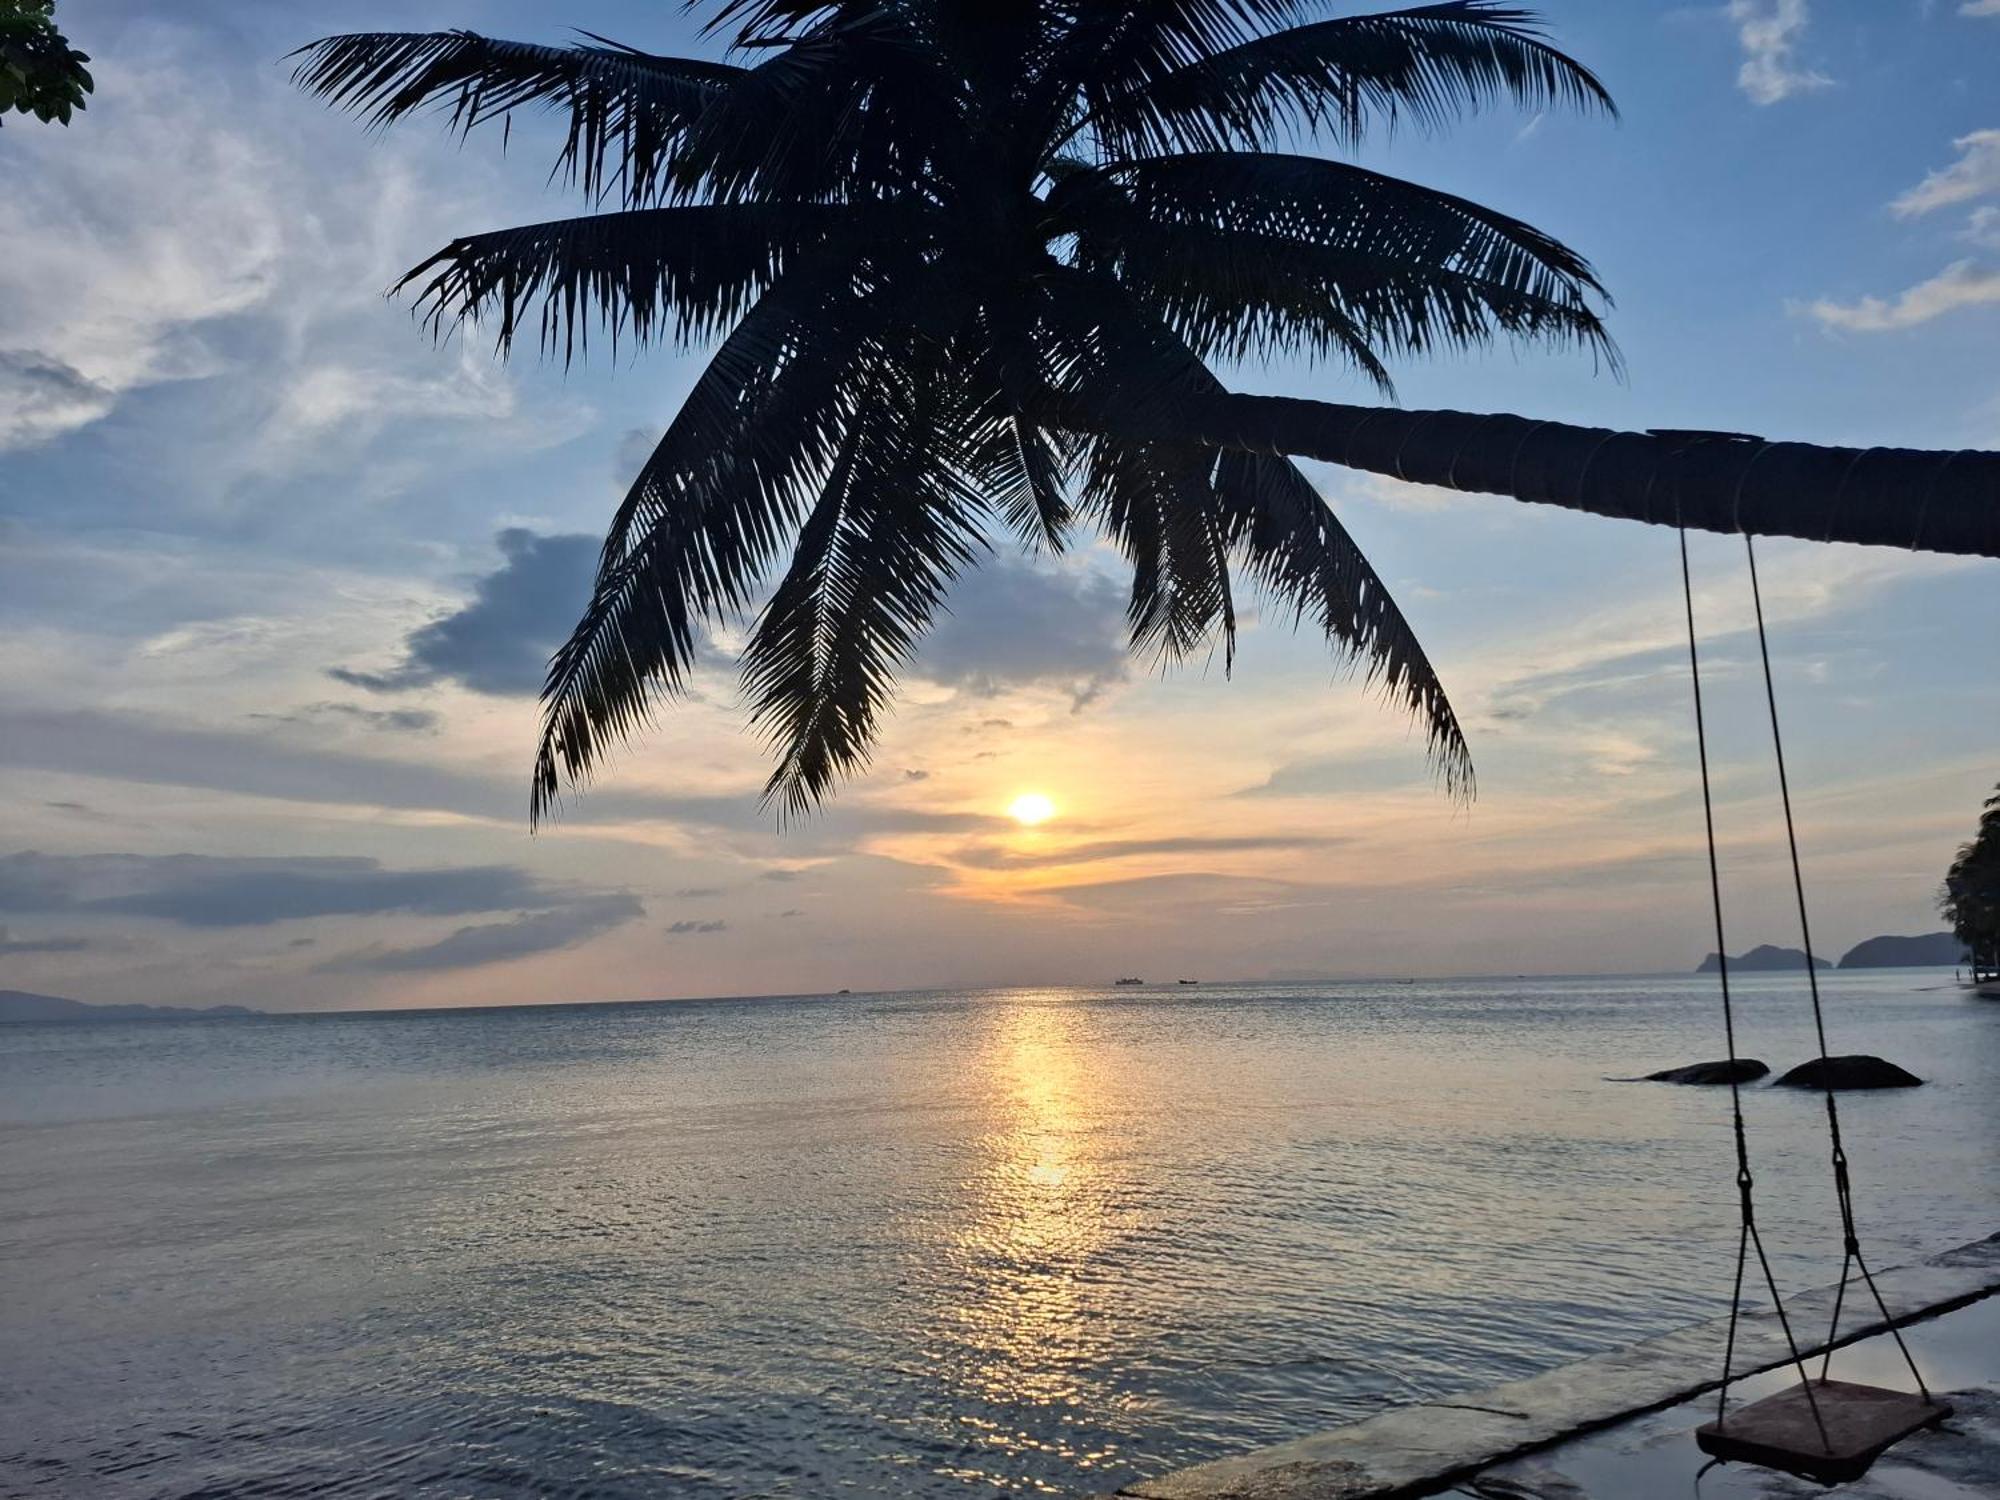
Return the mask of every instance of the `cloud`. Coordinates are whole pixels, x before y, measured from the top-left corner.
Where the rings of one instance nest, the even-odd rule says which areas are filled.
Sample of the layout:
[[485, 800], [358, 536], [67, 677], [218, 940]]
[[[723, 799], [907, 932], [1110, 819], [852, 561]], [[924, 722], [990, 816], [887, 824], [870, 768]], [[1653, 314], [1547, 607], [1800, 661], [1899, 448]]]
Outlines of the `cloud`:
[[1974, 211], [1959, 237], [1983, 248], [2000, 249], [2000, 207], [1986, 206]]
[[334, 667], [329, 675], [344, 683], [378, 691], [399, 691], [453, 679], [479, 692], [496, 695], [533, 695], [541, 689], [551, 654], [569, 634], [590, 595], [600, 548], [599, 539], [585, 534], [543, 536], [523, 528], [508, 528], [495, 538], [504, 562], [475, 581], [470, 603], [409, 633], [404, 663], [381, 673]]
[[675, 891], [674, 895], [678, 898], [687, 899], [705, 899], [718, 897], [724, 894], [723, 889], [718, 887], [687, 887]]
[[297, 723], [328, 719], [345, 720], [378, 730], [402, 733], [432, 733], [438, 726], [441, 717], [434, 711], [413, 709], [378, 710], [341, 702], [323, 702], [304, 706], [290, 713], [251, 713], [248, 718], [287, 723]]
[[[188, 786], [231, 794], [364, 809], [392, 808], [521, 824], [526, 816], [526, 779], [476, 774], [443, 766], [433, 758], [401, 759], [292, 745], [273, 737], [217, 732], [135, 714], [82, 710], [55, 712], [22, 709], [0, 718], [0, 765], [154, 785]], [[644, 822], [674, 824], [733, 834], [776, 857], [799, 858], [848, 847], [874, 834], [925, 832], [971, 834], [1002, 826], [998, 817], [870, 803], [856, 796], [844, 799], [780, 835], [752, 789], [738, 794], [674, 794], [606, 788], [572, 799], [563, 810], [564, 822], [588, 826]]]
[[27, 446], [101, 418], [115, 406], [116, 393], [55, 357], [31, 351], [0, 349], [0, 451]]
[[661, 441], [661, 434], [657, 429], [631, 428], [622, 434], [614, 450], [613, 458], [614, 476], [621, 486], [627, 486], [633, 482]]
[[996, 696], [1007, 689], [1051, 685], [1069, 692], [1074, 707], [1082, 707], [1128, 672], [1124, 591], [1114, 582], [1087, 568], [1003, 557], [992, 559], [960, 581], [949, 599], [949, 610], [922, 644], [913, 670], [916, 675], [981, 696]]
[[676, 920], [665, 929], [671, 935], [712, 934], [728, 930], [728, 922], [719, 919], [706, 921], [688, 920]]
[[169, 33], [161, 32], [143, 50], [132, 37], [125, 56], [147, 58], [142, 66], [110, 58], [93, 65], [99, 88], [90, 119], [91, 149], [78, 151], [74, 131], [23, 131], [9, 142], [9, 250], [0, 266], [0, 449], [45, 441], [103, 418], [131, 390], [210, 373], [215, 362], [203, 336], [214, 323], [260, 304], [277, 286], [287, 238], [283, 210], [270, 193], [276, 164], [253, 132], [231, 125], [228, 110], [154, 50]]
[[1033, 869], [1059, 867], [1147, 856], [1273, 851], [1331, 847], [1351, 841], [1340, 837], [1300, 835], [1254, 835], [1213, 837], [1183, 836], [1086, 842], [1062, 848], [1025, 850], [996, 846], [972, 846], [959, 850], [954, 857], [960, 864], [987, 869]]
[[1488, 509], [1490, 498], [1358, 471], [1342, 471], [1339, 499], [1375, 504], [1392, 511], [1422, 514], [1471, 509]]
[[1330, 888], [1309, 883], [1199, 871], [1050, 886], [1037, 890], [1035, 895], [1142, 919], [1173, 919], [1176, 914], [1210, 920], [1290, 907], [1324, 905], [1331, 893]]
[[1960, 157], [1948, 167], [1932, 171], [1919, 184], [1897, 197], [1890, 205], [1893, 213], [1902, 218], [1919, 216], [1939, 209], [2000, 193], [2000, 129], [1982, 129], [1956, 139], [1953, 144]]
[[1802, 310], [1828, 328], [1857, 333], [1893, 332], [1911, 328], [1962, 308], [2000, 302], [2000, 268], [1986, 267], [1970, 259], [1955, 262], [1937, 275], [1897, 294], [1892, 300], [1866, 296], [1856, 303], [1844, 304], [1822, 299], [1806, 305]]
[[2000, 0], [1966, 0], [1959, 7], [1959, 14], [1970, 17], [2000, 17]]
[[353, 857], [264, 857], [114, 854], [60, 855], [26, 851], [0, 857], [0, 912], [16, 914], [63, 913], [144, 917], [202, 929], [267, 925], [285, 921], [335, 916], [448, 916], [515, 909], [571, 908], [601, 895], [551, 886], [522, 870], [506, 866], [476, 866], [407, 870], [384, 869], [376, 859]]
[[1423, 787], [1431, 779], [1422, 758], [1400, 751], [1388, 754], [1351, 752], [1312, 757], [1276, 765], [1265, 780], [1229, 794], [1238, 798], [1274, 798], [1338, 796], [1352, 797], [1362, 793], [1386, 792], [1399, 787]]
[[116, 820], [109, 815], [82, 802], [70, 800], [51, 800], [44, 803], [47, 808], [65, 813], [74, 818], [92, 822], [111, 822]]
[[1755, 104], [1772, 106], [1799, 93], [1829, 87], [1833, 80], [1820, 73], [1794, 66], [1794, 52], [1810, 21], [1806, 0], [1730, 0], [1726, 16], [1737, 25], [1740, 43], [1745, 57], [1738, 74], [1738, 85]]
[[316, 973], [404, 973], [478, 967], [573, 947], [645, 913], [637, 898], [623, 892], [597, 896], [554, 911], [525, 913], [509, 921], [463, 926], [436, 942], [401, 948], [367, 949], [316, 965]]
[[0, 923], [0, 956], [13, 956], [52, 953], [67, 953], [83, 951], [94, 946], [90, 939], [73, 936], [60, 936], [34, 939], [13, 937], [11, 929]]

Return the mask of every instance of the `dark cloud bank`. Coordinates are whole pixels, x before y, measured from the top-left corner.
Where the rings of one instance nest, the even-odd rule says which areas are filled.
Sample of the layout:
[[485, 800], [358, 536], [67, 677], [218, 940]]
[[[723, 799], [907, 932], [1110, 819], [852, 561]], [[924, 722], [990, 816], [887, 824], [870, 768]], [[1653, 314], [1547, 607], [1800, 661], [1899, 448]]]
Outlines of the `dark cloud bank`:
[[600, 547], [599, 539], [586, 534], [540, 535], [524, 528], [509, 528], [495, 538], [503, 559], [500, 567], [476, 580], [470, 603], [415, 630], [407, 637], [405, 662], [381, 673], [336, 666], [329, 674], [337, 680], [374, 691], [401, 691], [453, 679], [476, 691], [496, 695], [533, 695], [541, 689], [550, 656], [568, 635], [590, 596]]
[[924, 677], [985, 697], [1022, 686], [1055, 685], [1069, 691], [1074, 707], [1081, 708], [1128, 674], [1130, 657], [1125, 643], [1125, 596], [1121, 586], [1094, 572], [1025, 559], [993, 557], [960, 580], [948, 597], [948, 609], [919, 648], [915, 670]]
[[381, 916], [441, 917], [512, 913], [507, 920], [463, 926], [441, 940], [405, 948], [372, 948], [326, 961], [318, 967], [324, 972], [397, 972], [468, 967], [568, 947], [643, 915], [644, 908], [632, 893], [554, 885], [508, 865], [389, 871], [372, 859], [344, 857], [253, 858], [194, 855], [54, 855], [26, 851], [0, 857], [0, 914], [144, 918], [200, 929], [256, 927], [306, 919]]

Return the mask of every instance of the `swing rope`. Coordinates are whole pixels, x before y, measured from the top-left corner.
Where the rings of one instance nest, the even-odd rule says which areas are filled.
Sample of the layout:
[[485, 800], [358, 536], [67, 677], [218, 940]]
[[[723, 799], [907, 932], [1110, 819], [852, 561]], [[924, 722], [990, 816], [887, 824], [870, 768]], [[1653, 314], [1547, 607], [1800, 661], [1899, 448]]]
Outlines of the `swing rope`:
[[[1828, 1378], [1850, 1270], [1857, 1267], [1923, 1398], [1931, 1401], [1930, 1392], [1895, 1320], [1891, 1317], [1861, 1248], [1854, 1217], [1848, 1159], [1843, 1146], [1835, 1092], [1829, 1070], [1823, 1068], [1824, 1094], [1831, 1149], [1831, 1163], [1843, 1234], [1844, 1256], [1820, 1371], [1821, 1382]], [[1766, 696], [1785, 821], [1793, 881], [1820, 1059], [1824, 1063], [1829, 1053], [1797, 839], [1753, 538], [1744, 533]], [[1682, 545], [1685, 584], [1686, 544], [1683, 532]], [[1704, 789], [1706, 794], [1706, 772], [1704, 751]]]
[[[1722, 1380], [1718, 1393], [1717, 1424], [1724, 1422], [1732, 1373], [1748, 1250], [1755, 1248], [1762, 1274], [1825, 1450], [1832, 1452], [1832, 1444], [1756, 1222], [1752, 1175], [1736, 1068], [1730, 1068], [1730, 1090], [1740, 1216], [1739, 1245], [1731, 1303]], [[1729, 1062], [1738, 1061], [1714, 823], [1713, 803], [1686, 528], [1678, 527], [1688, 635], [1688, 643], [1718, 967]]]

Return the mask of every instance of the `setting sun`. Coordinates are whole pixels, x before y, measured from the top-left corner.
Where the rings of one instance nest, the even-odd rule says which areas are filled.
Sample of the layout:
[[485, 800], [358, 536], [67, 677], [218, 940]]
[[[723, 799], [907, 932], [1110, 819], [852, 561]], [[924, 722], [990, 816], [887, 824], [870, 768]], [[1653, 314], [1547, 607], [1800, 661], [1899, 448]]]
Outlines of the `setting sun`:
[[1009, 806], [1008, 814], [1021, 825], [1031, 826], [1040, 824], [1051, 818], [1056, 812], [1056, 806], [1048, 796], [1038, 793], [1025, 793], [1017, 797]]

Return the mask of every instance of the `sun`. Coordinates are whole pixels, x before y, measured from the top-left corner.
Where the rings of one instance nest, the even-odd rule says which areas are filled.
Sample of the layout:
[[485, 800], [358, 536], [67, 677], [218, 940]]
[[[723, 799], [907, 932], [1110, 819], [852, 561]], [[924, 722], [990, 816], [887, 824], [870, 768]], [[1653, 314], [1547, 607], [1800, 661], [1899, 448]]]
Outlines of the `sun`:
[[1049, 797], [1041, 793], [1029, 792], [1017, 796], [1007, 809], [1009, 816], [1024, 826], [1033, 826], [1045, 822], [1055, 815], [1056, 807]]

